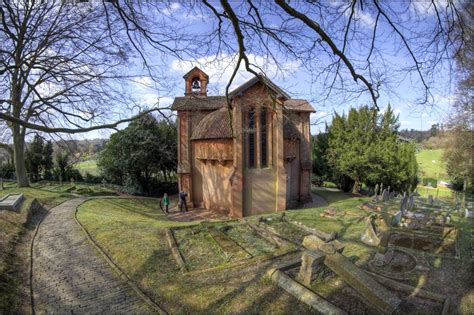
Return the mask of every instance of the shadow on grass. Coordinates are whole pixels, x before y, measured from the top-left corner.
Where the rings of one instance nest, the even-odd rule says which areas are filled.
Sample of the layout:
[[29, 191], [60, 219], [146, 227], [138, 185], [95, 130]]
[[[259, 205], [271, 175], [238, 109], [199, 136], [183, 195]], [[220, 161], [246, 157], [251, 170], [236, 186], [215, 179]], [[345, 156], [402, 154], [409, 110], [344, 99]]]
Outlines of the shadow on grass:
[[330, 205], [333, 203], [357, 197], [359, 197], [359, 196], [349, 193], [343, 192], [334, 188], [317, 187], [313, 187], [312, 192], [320, 196]]

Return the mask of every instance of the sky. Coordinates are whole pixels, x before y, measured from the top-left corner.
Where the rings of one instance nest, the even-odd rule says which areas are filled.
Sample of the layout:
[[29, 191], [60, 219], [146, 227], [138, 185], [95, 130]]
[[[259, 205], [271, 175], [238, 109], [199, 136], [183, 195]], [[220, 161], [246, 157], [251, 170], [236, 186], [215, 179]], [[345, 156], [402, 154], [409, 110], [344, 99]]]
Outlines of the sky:
[[[431, 79], [434, 83], [431, 91], [435, 106], [419, 106], [416, 101], [420, 98], [419, 81], [416, 75], [403, 77], [399, 80], [400, 75], [394, 73], [394, 82], [390, 82], [390, 77], [385, 79], [391, 83], [390, 88], [382, 89], [378, 104], [383, 113], [389, 102], [399, 118], [401, 129], [428, 130], [432, 124], [444, 122], [455, 99], [455, 81], [447, 79], [452, 76], [447, 67], [442, 67]], [[266, 76], [287, 92], [294, 98], [301, 98], [308, 99], [317, 112], [310, 117], [315, 124], [311, 127], [311, 133], [316, 134], [324, 130], [325, 123], [330, 124], [333, 114], [347, 112], [349, 108], [372, 104], [369, 92], [361, 93], [358, 97], [342, 101], [340, 97], [331, 97], [323, 100], [321, 96], [326, 94], [298, 59], [282, 58], [281, 64], [277, 65], [266, 57], [255, 53], [248, 52], [249, 59], [264, 70]], [[186, 60], [159, 57], [170, 84], [166, 88], [156, 88], [156, 83], [144, 74], [129, 85], [129, 91], [142, 105], [153, 107], [158, 101], [160, 107], [170, 106], [175, 96], [184, 96], [184, 80], [182, 76], [196, 65], [209, 75], [208, 95], [222, 95], [230, 77], [236, 58], [235, 54], [222, 53], [218, 56], [212, 55]], [[182, 27], [197, 30], [207, 30], [210, 26], [206, 24], [206, 17], [197, 11], [190, 15], [181, 3], [175, 2], [168, 5], [160, 10], [161, 14], [168, 16]], [[388, 52], [384, 57], [391, 64], [403, 65], [412, 63], [406, 52], [400, 52], [404, 48], [396, 46], [388, 37], [387, 41], [379, 44], [382, 51]], [[361, 32], [373, 33], [375, 18], [369, 10], [356, 10], [356, 22]], [[435, 13], [429, 5], [431, 1], [415, 1], [409, 13], [424, 16], [428, 19], [432, 18]], [[252, 75], [241, 68], [232, 85], [233, 89], [253, 76]], [[83, 135], [88, 138], [106, 137], [113, 131], [97, 131]], [[135, 65], [130, 68], [136, 72], [140, 72], [140, 62], [136, 61]], [[147, 53], [153, 61], [153, 49]], [[321, 57], [322, 64], [328, 61], [325, 57]], [[351, 47], [354, 51], [359, 47]], [[420, 24], [413, 27], [422, 27]]]

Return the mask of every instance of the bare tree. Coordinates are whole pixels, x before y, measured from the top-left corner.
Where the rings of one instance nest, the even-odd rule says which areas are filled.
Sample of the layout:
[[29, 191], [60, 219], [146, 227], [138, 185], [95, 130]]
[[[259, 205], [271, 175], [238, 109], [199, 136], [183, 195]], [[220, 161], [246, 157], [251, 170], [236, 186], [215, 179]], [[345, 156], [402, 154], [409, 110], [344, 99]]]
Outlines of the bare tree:
[[[120, 15], [106, 11], [110, 1], [85, 3], [64, 0], [40, 1], [23, 0], [13, 1], [0, 1], [0, 96], [0, 118], [8, 124], [13, 139], [14, 159], [19, 186], [28, 186], [24, 159], [25, 139], [28, 128], [49, 133], [76, 133], [105, 128], [113, 128], [121, 123], [130, 121], [134, 118], [123, 118], [125, 106], [134, 103], [126, 92], [130, 80], [137, 79], [130, 68], [134, 61], [129, 38]], [[103, 123], [111, 119], [117, 119], [114, 123]], [[150, 110], [140, 112], [146, 114]]]
[[339, 96], [341, 104], [367, 94], [377, 109], [380, 93], [390, 94], [393, 86], [410, 80], [419, 96], [419, 104], [434, 104], [433, 92], [439, 71], [450, 67], [454, 55], [464, 46], [466, 18], [458, 12], [462, 2], [444, 1], [380, 1], [376, 0], [324, 1], [311, 2], [275, 0], [256, 0], [211, 2], [207, 0], [184, 2], [180, 4], [187, 16], [193, 16], [193, 27], [189, 26], [185, 17], [175, 17], [172, 2], [145, 0], [92, 0], [86, 5], [73, 0], [32, 1], [28, 0], [3, 1], [0, 7], [0, 39], [3, 45], [0, 51], [0, 118], [8, 122], [12, 131], [15, 153], [15, 162], [20, 185], [27, 185], [23, 155], [26, 129], [33, 129], [48, 132], [78, 133], [103, 128], [112, 128], [130, 118], [102, 125], [108, 115], [125, 103], [131, 103], [125, 92], [130, 74], [124, 67], [138, 60], [128, 56], [137, 54], [149, 76], [161, 85], [166, 82], [166, 62], [171, 59], [194, 60], [204, 57], [236, 56], [230, 61], [231, 75], [225, 91], [227, 95], [238, 70], [243, 68], [257, 76], [266, 69], [251, 56], [259, 56], [275, 65], [284, 74], [285, 63], [291, 62], [306, 70], [311, 88], [307, 95], [312, 101], [323, 102], [333, 95]]

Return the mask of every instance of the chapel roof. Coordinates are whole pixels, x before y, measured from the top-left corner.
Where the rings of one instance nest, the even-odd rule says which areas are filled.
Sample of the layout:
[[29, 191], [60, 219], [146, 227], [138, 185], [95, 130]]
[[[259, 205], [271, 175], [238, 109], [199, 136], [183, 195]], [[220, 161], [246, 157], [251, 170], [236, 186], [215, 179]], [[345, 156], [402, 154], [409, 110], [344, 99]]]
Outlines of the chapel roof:
[[208, 114], [201, 120], [194, 130], [192, 135], [191, 140], [210, 139], [221, 139], [232, 138], [232, 125], [231, 120], [228, 109], [224, 107]]
[[[286, 110], [294, 112], [315, 112], [314, 108], [309, 103], [309, 102], [303, 99], [291, 99], [290, 95], [289, 95], [275, 84], [269, 79], [262, 75], [259, 77], [256, 76], [241, 85], [229, 93], [229, 98], [239, 95], [260, 81], [271, 90], [279, 97], [285, 98], [283, 105]], [[213, 96], [191, 95], [180, 97], [176, 97], [171, 107], [172, 110], [187, 110], [191, 111], [208, 110], [216, 110], [227, 106], [227, 100], [226, 96]], [[194, 68], [184, 76], [186, 77], [190, 72], [199, 70], [200, 69]]]
[[226, 107], [226, 96], [205, 96], [189, 95], [191, 96], [176, 97], [171, 107], [172, 110], [214, 110]]
[[248, 89], [254, 85], [259, 82], [261, 82], [271, 90], [279, 97], [284, 97], [282, 98], [289, 99], [290, 97], [290, 95], [289, 95], [264, 75], [260, 74], [259, 78], [256, 76], [249, 80], [244, 83], [232, 91], [230, 92], [230, 96], [234, 96], [244, 92], [244, 91]]

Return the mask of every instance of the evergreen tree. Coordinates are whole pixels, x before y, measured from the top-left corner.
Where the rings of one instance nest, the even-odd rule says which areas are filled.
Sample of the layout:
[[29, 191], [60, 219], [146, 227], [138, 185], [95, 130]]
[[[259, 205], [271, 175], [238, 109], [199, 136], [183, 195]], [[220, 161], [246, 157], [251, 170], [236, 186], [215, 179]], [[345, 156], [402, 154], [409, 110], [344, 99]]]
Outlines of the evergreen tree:
[[147, 115], [131, 123], [127, 128], [112, 135], [104, 150], [100, 154], [98, 160], [98, 166], [100, 170], [109, 182], [125, 186], [130, 193], [142, 193], [149, 194], [153, 190], [154, 184], [161, 178], [166, 182], [171, 180], [169, 175], [176, 170], [177, 144], [177, 130], [174, 124], [163, 121], [157, 122], [153, 116]]
[[26, 151], [26, 164], [28, 175], [29, 173], [30, 180], [34, 182], [40, 180], [41, 171], [44, 160], [43, 152], [44, 148], [44, 141], [42, 137], [36, 134], [32, 142], [28, 147]]
[[326, 157], [338, 186], [346, 190], [352, 185], [352, 191], [357, 194], [363, 182], [371, 188], [380, 183], [398, 190], [403, 191], [416, 188], [417, 179], [417, 166], [415, 154], [415, 144], [402, 142], [398, 135], [399, 121], [389, 104], [387, 110], [382, 114], [366, 106], [357, 109], [351, 108], [347, 116], [336, 114], [331, 125], [328, 130], [329, 147], [327, 151]]
[[42, 165], [43, 169], [43, 175], [44, 179], [48, 180], [52, 178], [52, 174], [51, 172], [53, 168], [53, 145], [51, 141], [49, 141], [44, 145], [43, 150], [43, 161]]

